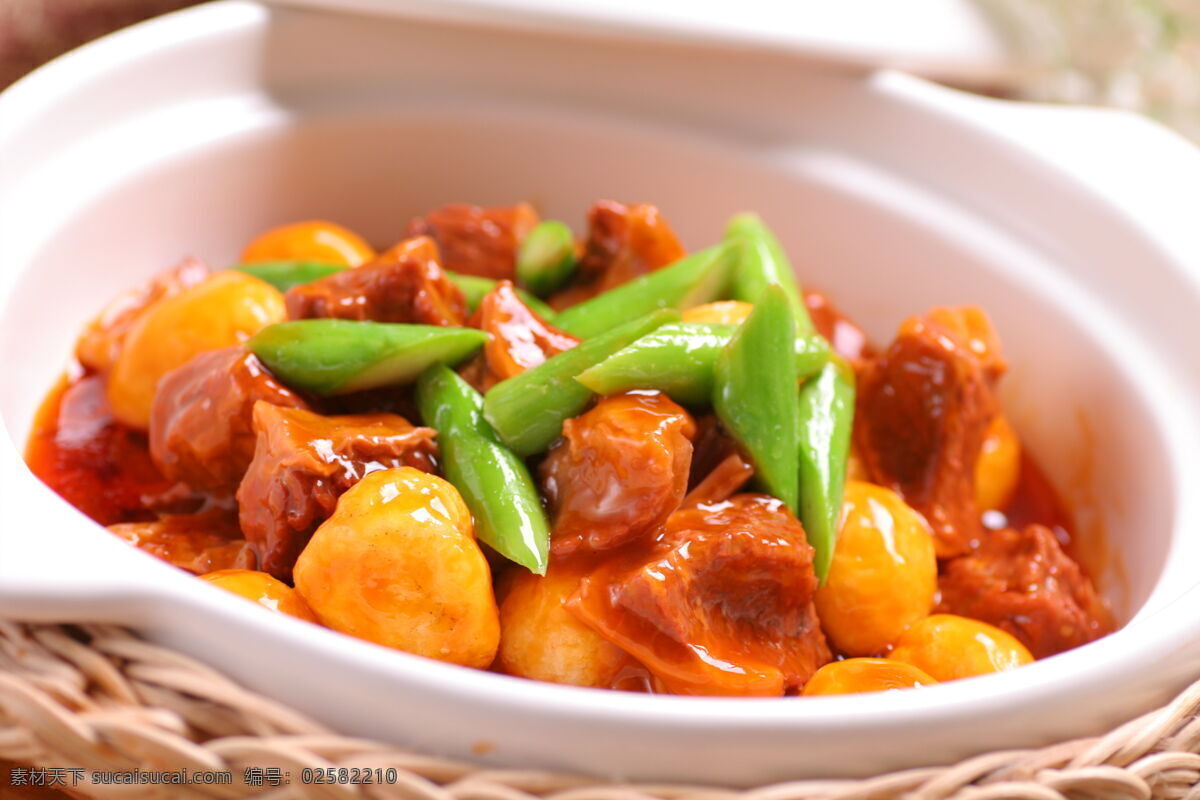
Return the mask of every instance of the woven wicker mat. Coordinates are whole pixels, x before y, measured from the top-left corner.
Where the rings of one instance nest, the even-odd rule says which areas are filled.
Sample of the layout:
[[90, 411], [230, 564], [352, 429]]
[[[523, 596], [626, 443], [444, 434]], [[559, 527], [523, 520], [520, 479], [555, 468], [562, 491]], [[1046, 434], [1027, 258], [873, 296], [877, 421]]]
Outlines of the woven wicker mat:
[[[903, 771], [865, 780], [801, 781], [737, 791], [690, 786], [619, 785], [568, 775], [529, 770], [498, 770], [423, 755], [375, 742], [343, 737], [274, 702], [245, 690], [211, 669], [170, 650], [144, 642], [126, 630], [107, 626], [31, 625], [0, 621], [0, 758], [48, 768], [82, 768], [85, 779], [95, 770], [231, 770], [234, 783], [225, 786], [79, 785], [77, 789], [97, 798], [264, 798], [398, 798], [404, 800], [782, 800], [909, 798], [916, 800], [1014, 798], [1058, 800], [1065, 798], [1182, 798], [1200, 800], [1200, 681], [1187, 689], [1170, 704], [1098, 738], [1076, 740], [1041, 749], [990, 753], [952, 766]], [[394, 784], [250, 786], [244, 781], [245, 767], [278, 768], [297, 777], [305, 768], [395, 768], [397, 780]]]

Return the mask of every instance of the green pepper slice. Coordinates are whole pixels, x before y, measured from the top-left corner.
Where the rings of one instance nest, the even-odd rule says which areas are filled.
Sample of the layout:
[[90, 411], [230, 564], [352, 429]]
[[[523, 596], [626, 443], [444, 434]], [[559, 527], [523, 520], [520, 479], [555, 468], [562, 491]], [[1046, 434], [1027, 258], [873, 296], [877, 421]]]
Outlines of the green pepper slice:
[[547, 296], [565, 285], [575, 273], [577, 264], [573, 232], [565, 223], [555, 220], [546, 220], [539, 223], [523, 240], [516, 255], [516, 276], [519, 284], [539, 297]]
[[525, 457], [545, 450], [561, 433], [564, 420], [582, 413], [594, 393], [574, 378], [581, 373], [642, 336], [666, 323], [678, 320], [678, 312], [659, 310], [585, 341], [516, 376], [498, 383], [484, 397], [484, 415], [504, 443], [519, 455]]
[[799, 404], [795, 374], [794, 336], [795, 323], [787, 296], [781, 287], [772, 284], [764, 290], [753, 311], [737, 330], [716, 359], [713, 406], [724, 428], [739, 442], [755, 468], [757, 481], [769, 493], [785, 503], [794, 514], [798, 512], [799, 431], [798, 426]]
[[[653, 389], [663, 392], [679, 403], [695, 407], [708, 404], [711, 400], [715, 366], [718, 355], [737, 329], [734, 325], [683, 322], [667, 324], [648, 334], [577, 376], [578, 381], [602, 396], [637, 389]], [[821, 369], [830, 358], [829, 344], [819, 335], [795, 336], [795, 365], [797, 378], [806, 378]]]
[[728, 289], [736, 243], [723, 243], [688, 256], [671, 265], [644, 275], [562, 311], [555, 319], [555, 326], [583, 340], [598, 335], [627, 321], [659, 309], [683, 309], [720, 299]]
[[761, 219], [754, 213], [742, 213], [732, 218], [726, 227], [726, 241], [736, 242], [738, 247], [737, 266], [733, 275], [731, 290], [734, 299], [755, 303], [769, 285], [777, 285], [786, 293], [799, 332], [803, 334], [813, 333], [815, 329], [803, 299], [803, 295], [788, 257], [777, 239]]
[[457, 364], [481, 348], [488, 338], [482, 331], [466, 328], [328, 319], [312, 319], [279, 323], [265, 328], [249, 340], [247, 346], [279, 380], [291, 387], [324, 396], [411, 382], [433, 364]]
[[806, 531], [808, 540], [814, 549], [814, 571], [822, 585], [827, 577], [833, 556], [840, 523], [855, 405], [855, 384], [853, 372], [841, 359], [831, 361], [815, 376], [809, 379], [800, 389], [799, 432], [800, 439], [799, 488], [799, 517]]
[[302, 261], [282, 260], [241, 264], [231, 268], [263, 280], [283, 292], [295, 286], [309, 283], [339, 272], [348, 267], [342, 265], [311, 261]]
[[[452, 282], [463, 292], [467, 307], [469, 312], [473, 313], [486, 295], [492, 291], [499, 281], [480, 276], [469, 275], [443, 270], [448, 279]], [[527, 306], [545, 320], [551, 322], [557, 315], [553, 309], [534, 295], [518, 287], [515, 292]]]
[[539, 575], [545, 574], [549, 558], [550, 530], [536, 486], [524, 462], [502, 444], [482, 414], [483, 398], [461, 377], [444, 365], [437, 364], [424, 371], [417, 383], [417, 402], [423, 421], [437, 431], [440, 458], [445, 476], [458, 490], [473, 515], [477, 537], [505, 557]]

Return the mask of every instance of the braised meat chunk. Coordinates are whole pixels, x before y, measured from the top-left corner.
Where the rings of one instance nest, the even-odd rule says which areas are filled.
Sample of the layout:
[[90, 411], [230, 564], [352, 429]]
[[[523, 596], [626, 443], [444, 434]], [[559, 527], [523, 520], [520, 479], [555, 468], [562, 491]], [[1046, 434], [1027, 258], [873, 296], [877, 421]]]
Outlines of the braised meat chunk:
[[553, 448], [541, 468], [544, 491], [555, 514], [551, 543], [553, 553], [560, 556], [609, 550], [653, 533], [681, 503], [687, 488], [695, 426], [688, 412], [660, 393], [634, 393], [603, 398], [591, 411], [564, 423], [563, 440]]
[[589, 232], [578, 266], [578, 284], [556, 294], [549, 303], [556, 309], [565, 308], [620, 285], [641, 275], [668, 265], [687, 255], [673, 230], [661, 215], [657, 207], [649, 204], [626, 205], [612, 200], [601, 200], [594, 204], [588, 214]]
[[464, 369], [463, 376], [481, 393], [502, 380], [513, 377], [578, 344], [579, 340], [549, 324], [523, 302], [510, 281], [502, 281], [484, 297], [471, 320], [471, 325], [489, 334], [490, 338], [480, 355]]
[[402, 417], [388, 413], [325, 417], [303, 409], [283, 408], [259, 401], [253, 408], [253, 428], [258, 438], [254, 457], [237, 493], [240, 526], [259, 556], [261, 569], [290, 582], [293, 563], [316, 528], [334, 512], [339, 496], [367, 474], [406, 465], [428, 472], [435, 471], [436, 457], [435, 433], [432, 429], [414, 427]]
[[883, 354], [864, 363], [859, 376], [855, 441], [871, 481], [894, 490], [929, 520], [936, 537], [938, 557], [964, 554], [983, 533], [974, 499], [974, 470], [989, 424], [996, 412], [989, 362], [975, 345], [978, 339], [929, 315], [904, 321], [895, 340]]
[[799, 523], [778, 500], [764, 495], [740, 494], [721, 504], [684, 509], [671, 515], [658, 542], [641, 557], [615, 560], [584, 579], [569, 607], [587, 624], [640, 661], [666, 691], [683, 694], [776, 695], [800, 689], [814, 672], [832, 658], [812, 601], [818, 584], [812, 569], [813, 552]]
[[451, 204], [440, 207], [410, 221], [406, 236], [430, 236], [439, 248], [445, 268], [455, 272], [497, 279], [510, 279], [514, 277], [516, 253], [522, 241], [539, 221], [537, 212], [526, 202], [514, 206], [486, 208], [467, 204]]
[[253, 550], [242, 536], [234, 513], [221, 509], [215, 509], [195, 514], [166, 516], [156, 521], [121, 523], [108, 526], [109, 531], [130, 544], [175, 566], [197, 575], [228, 569], [255, 569], [256, 560]]
[[276, 381], [254, 355], [241, 347], [230, 347], [201, 354], [183, 366], [167, 374], [159, 383], [152, 409], [149, 441], [151, 456], [164, 475], [199, 489], [233, 493], [254, 457], [256, 438], [252, 425], [252, 413], [255, 402], [261, 400], [280, 407], [307, 408], [304, 400]]
[[285, 296], [290, 319], [329, 318], [364, 321], [412, 323], [448, 326], [463, 325], [466, 315], [466, 303], [461, 291], [446, 275], [440, 264], [436, 247], [429, 237], [417, 237], [402, 241], [367, 264], [342, 271], [313, 282], [292, 287]]
[[989, 533], [978, 550], [948, 562], [940, 582], [942, 596], [941, 610], [985, 621], [1009, 632], [1027, 646], [1037, 659], [1082, 645], [1113, 630], [1112, 616], [1090, 580], [1064, 551], [1052, 531], [1041, 525], [1031, 525], [1022, 530], [1006, 529]]

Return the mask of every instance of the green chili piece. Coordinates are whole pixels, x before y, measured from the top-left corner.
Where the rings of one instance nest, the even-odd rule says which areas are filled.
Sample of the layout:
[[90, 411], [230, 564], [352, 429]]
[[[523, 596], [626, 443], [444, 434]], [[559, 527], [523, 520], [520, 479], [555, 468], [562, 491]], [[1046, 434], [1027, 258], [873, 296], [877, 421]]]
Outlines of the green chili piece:
[[537, 296], [544, 297], [559, 289], [571, 279], [577, 266], [574, 238], [572, 231], [565, 223], [555, 220], [547, 220], [540, 223], [528, 234], [519, 247], [516, 257], [516, 274], [519, 284]]
[[657, 309], [683, 309], [720, 299], [727, 291], [733, 266], [735, 243], [726, 242], [692, 254], [666, 267], [653, 271], [562, 311], [555, 320], [556, 327], [584, 339], [600, 334], [630, 319], [647, 314]]
[[519, 455], [524, 457], [543, 451], [560, 435], [564, 421], [582, 412], [594, 393], [575, 379], [577, 375], [663, 324], [679, 320], [677, 311], [659, 310], [613, 329], [554, 356], [537, 366], [497, 384], [484, 397], [484, 416], [504, 443]]
[[809, 379], [800, 389], [799, 435], [800, 439], [799, 488], [800, 506], [798, 515], [806, 531], [808, 540], [814, 549], [814, 571], [820, 582], [824, 585], [832, 560], [840, 521], [855, 406], [855, 384], [852, 369], [839, 359], [831, 360], [816, 376]]
[[732, 218], [726, 227], [726, 240], [738, 242], [737, 266], [733, 274], [731, 292], [734, 299], [754, 303], [769, 285], [778, 285], [783, 289], [791, 306], [798, 332], [806, 334], [815, 330], [789, 259], [779, 242], [762, 220], [754, 213], [741, 213]]
[[346, 269], [344, 265], [333, 264], [311, 261], [298, 261], [282, 260], [239, 264], [231, 268], [259, 278], [272, 285], [280, 291], [285, 292], [294, 286], [306, 284]]
[[411, 382], [432, 364], [457, 364], [479, 349], [488, 338], [482, 331], [466, 328], [324, 319], [311, 319], [279, 323], [265, 328], [248, 341], [248, 347], [279, 380], [291, 387], [322, 395], [337, 395], [377, 387]]
[[461, 377], [444, 365], [437, 364], [425, 371], [417, 382], [417, 401], [423, 421], [437, 431], [440, 458], [445, 476], [461, 494], [473, 517], [477, 537], [505, 557], [539, 575], [545, 574], [549, 556], [550, 529], [534, 482], [524, 462], [502, 444], [482, 414], [483, 398]]
[[[663, 392], [677, 402], [691, 406], [705, 405], [711, 400], [715, 362], [720, 351], [728, 342], [738, 326], [718, 324], [681, 322], [664, 325], [577, 376], [578, 381], [600, 395], [610, 395], [634, 389], [655, 389]], [[820, 336], [814, 334], [795, 338], [795, 362], [797, 378], [804, 378], [817, 372], [829, 360], [830, 352], [827, 342]]]
[[799, 402], [795, 374], [794, 336], [795, 323], [787, 297], [782, 288], [773, 285], [766, 288], [749, 317], [742, 323], [718, 356], [715, 367], [713, 406], [724, 428], [739, 442], [755, 468], [757, 480], [766, 491], [786, 504], [793, 513], [798, 513], [799, 432], [798, 427]]
[[[457, 273], [447, 270], [443, 270], [448, 278], [463, 292], [469, 312], [474, 312], [482, 300], [496, 285], [498, 281], [484, 277]], [[517, 288], [516, 293], [527, 306], [545, 320], [550, 321], [556, 317], [556, 312], [549, 306], [537, 297], [523, 289]]]
[[678, 402], [694, 406], [707, 403], [711, 397], [714, 365], [717, 355], [731, 337], [736, 326], [692, 323], [672, 323], [663, 326], [639, 339], [579, 375], [576, 380], [599, 395], [610, 395], [633, 389], [655, 389], [663, 392]]

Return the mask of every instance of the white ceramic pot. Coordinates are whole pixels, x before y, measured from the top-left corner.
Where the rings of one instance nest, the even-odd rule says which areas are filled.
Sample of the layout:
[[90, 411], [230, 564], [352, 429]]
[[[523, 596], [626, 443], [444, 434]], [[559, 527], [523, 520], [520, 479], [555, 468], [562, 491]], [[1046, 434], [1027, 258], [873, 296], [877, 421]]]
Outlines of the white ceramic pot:
[[[267, 8], [248, 2], [222, 2], [162, 18], [81, 49], [26, 78], [0, 98], [0, 415], [0, 615], [25, 619], [119, 621], [215, 665], [248, 684], [344, 731], [462, 757], [487, 742], [489, 763], [567, 768], [627, 778], [748, 783], [804, 776], [858, 775], [1093, 732], [1151, 706], [1200, 673], [1200, 497], [1199, 358], [1200, 322], [1200, 154], [1154, 124], [1117, 113], [1025, 107], [966, 96], [893, 73], [833, 74], [772, 54], [692, 45]], [[981, 303], [999, 325], [1013, 367], [1005, 400], [1020, 434], [1081, 514], [1085, 536], [1106, 535], [1110, 557], [1095, 565], [1125, 627], [1103, 640], [1010, 673], [887, 695], [751, 700], [649, 696], [567, 688], [434, 663], [258, 610], [122, 544], [66, 505], [28, 473], [19, 458], [34, 410], [64, 364], [79, 326], [109, 297], [189, 253], [226, 265], [255, 232], [281, 221], [319, 216], [340, 220], [380, 242], [396, 239], [409, 215], [445, 201], [504, 204], [527, 197], [555, 217], [576, 220], [598, 196], [659, 203], [690, 247], [709, 244], [732, 212], [755, 208], [779, 231], [804, 281], [825, 289], [882, 341], [904, 316], [941, 303]]]

